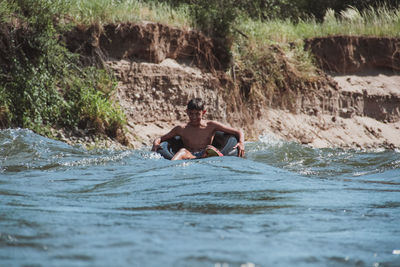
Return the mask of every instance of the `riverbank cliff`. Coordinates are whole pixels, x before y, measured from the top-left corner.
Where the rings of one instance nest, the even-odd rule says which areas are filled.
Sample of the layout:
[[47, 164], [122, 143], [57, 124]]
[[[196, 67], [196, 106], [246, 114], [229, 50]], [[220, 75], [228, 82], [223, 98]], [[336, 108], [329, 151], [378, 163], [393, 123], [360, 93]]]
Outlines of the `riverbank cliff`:
[[[120, 106], [128, 122], [122, 131], [118, 129], [109, 137], [101, 138], [83, 128], [74, 130], [56, 129], [52, 136], [69, 143], [81, 143], [87, 146], [119, 144], [123, 147], [148, 147], [156, 137], [166, 133], [175, 125], [186, 121], [185, 106], [190, 98], [202, 97], [207, 104], [207, 119], [217, 120], [243, 130], [247, 141], [256, 140], [262, 135], [317, 147], [367, 148], [400, 148], [400, 38], [337, 36], [304, 40], [304, 49], [311, 52], [315, 59], [316, 70], [311, 78], [306, 78], [290, 59], [286, 50], [274, 44], [264, 49], [268, 56], [258, 59], [257, 68], [247, 68], [234, 60], [225, 43], [208, 37], [196, 31], [180, 29], [156, 23], [145, 22], [138, 24], [126, 23], [75, 27], [59, 38], [69, 51], [78, 54], [83, 65], [104, 68], [116, 77], [117, 86], [113, 98]], [[8, 52], [7, 35], [3, 34], [0, 50], [4, 53]], [[6, 60], [0, 60], [2, 64], [6, 67]], [[19, 36], [23, 45], [24, 36]]]
[[[152, 23], [130, 24], [107, 25], [100, 29], [95, 27], [73, 30], [66, 37], [67, 46], [70, 50], [81, 54], [82, 60], [90, 64], [101, 64], [112, 70], [119, 81], [116, 96], [126, 115], [128, 122], [126, 133], [127, 144], [135, 147], [148, 146], [155, 137], [167, 132], [173, 125], [186, 120], [185, 107], [188, 100], [193, 97], [202, 97], [207, 103], [207, 118], [220, 121], [242, 129], [246, 134], [246, 140], [255, 140], [261, 135], [270, 135], [282, 139], [318, 147], [373, 148], [380, 147], [391, 148], [400, 147], [400, 62], [400, 39], [347, 36], [338, 36], [305, 40], [305, 48], [312, 52], [320, 68], [320, 77], [313, 83], [305, 84], [310, 88], [290, 88], [292, 82], [288, 77], [286, 92], [278, 92], [276, 97], [290, 93], [290, 101], [247, 101], [244, 91], [245, 80], [236, 81], [234, 75], [226, 69], [230, 56], [213, 40], [193, 31], [188, 31]], [[235, 84], [239, 84], [239, 94], [233, 94]], [[281, 70], [290, 76], [290, 68]]]

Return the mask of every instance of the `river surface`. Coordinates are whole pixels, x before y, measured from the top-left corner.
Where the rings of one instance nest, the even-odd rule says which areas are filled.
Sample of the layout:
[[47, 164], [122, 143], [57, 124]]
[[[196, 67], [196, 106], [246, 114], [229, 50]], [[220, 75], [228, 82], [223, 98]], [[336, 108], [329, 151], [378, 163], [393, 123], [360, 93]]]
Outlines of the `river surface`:
[[257, 142], [246, 142], [246, 158], [226, 157], [174, 162], [160, 158], [157, 154], [144, 150], [119, 151], [107, 150], [87, 150], [42, 137], [23, 129], [0, 131], [0, 266], [209, 266], [213, 267], [296, 266], [400, 266], [400, 151], [346, 151], [339, 149], [317, 149], [264, 137]]

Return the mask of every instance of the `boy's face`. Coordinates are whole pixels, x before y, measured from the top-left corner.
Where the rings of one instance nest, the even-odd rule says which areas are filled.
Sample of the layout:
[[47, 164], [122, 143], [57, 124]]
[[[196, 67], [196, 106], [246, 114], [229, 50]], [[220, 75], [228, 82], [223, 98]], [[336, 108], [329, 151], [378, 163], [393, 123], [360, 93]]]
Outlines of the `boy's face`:
[[189, 122], [193, 125], [198, 125], [200, 124], [204, 114], [205, 114], [206, 110], [188, 110], [186, 111], [189, 118]]

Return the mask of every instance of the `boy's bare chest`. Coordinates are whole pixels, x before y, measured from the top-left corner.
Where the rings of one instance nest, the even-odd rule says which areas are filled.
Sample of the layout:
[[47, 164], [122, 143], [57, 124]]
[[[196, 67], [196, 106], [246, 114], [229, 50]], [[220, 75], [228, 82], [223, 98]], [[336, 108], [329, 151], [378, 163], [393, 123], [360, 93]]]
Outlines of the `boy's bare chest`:
[[196, 150], [205, 148], [207, 145], [211, 144], [212, 139], [213, 135], [213, 130], [208, 127], [204, 127], [206, 128], [186, 128], [182, 130], [181, 136], [186, 147], [190, 149], [191, 150]]
[[192, 128], [187, 128], [183, 129], [182, 134], [183, 137], [185, 138], [194, 139], [199, 138], [201, 139], [206, 138], [211, 138], [213, 133], [212, 129], [210, 127], [198, 128], [194, 128], [190, 127]]

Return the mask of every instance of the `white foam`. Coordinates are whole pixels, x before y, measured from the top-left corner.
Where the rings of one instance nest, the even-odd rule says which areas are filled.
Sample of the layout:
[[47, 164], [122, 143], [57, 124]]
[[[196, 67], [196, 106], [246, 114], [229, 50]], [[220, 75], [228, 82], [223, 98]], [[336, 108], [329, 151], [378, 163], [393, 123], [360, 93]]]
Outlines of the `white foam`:
[[270, 133], [262, 135], [259, 136], [259, 141], [265, 144], [271, 145], [274, 146], [280, 146], [284, 144], [285, 142], [285, 141], [279, 138], [275, 135]]

